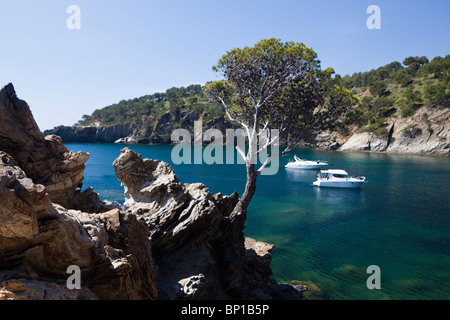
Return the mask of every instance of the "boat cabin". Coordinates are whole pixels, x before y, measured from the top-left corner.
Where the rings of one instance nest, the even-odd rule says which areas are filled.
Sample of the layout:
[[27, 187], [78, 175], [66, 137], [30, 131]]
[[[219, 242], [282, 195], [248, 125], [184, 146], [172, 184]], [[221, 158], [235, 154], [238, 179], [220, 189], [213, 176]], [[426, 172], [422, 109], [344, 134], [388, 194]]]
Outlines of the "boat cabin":
[[323, 179], [328, 179], [332, 177], [337, 178], [349, 178], [348, 174], [345, 170], [333, 169], [335, 170], [332, 169], [328, 170], [322, 170], [320, 173], [320, 178]]

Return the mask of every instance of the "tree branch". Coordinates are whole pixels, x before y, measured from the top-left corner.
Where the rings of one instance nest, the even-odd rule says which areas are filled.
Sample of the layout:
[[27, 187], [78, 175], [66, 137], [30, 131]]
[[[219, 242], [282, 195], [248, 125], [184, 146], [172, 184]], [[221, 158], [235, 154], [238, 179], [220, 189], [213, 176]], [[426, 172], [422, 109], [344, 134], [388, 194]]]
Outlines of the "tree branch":
[[231, 121], [235, 122], [239, 124], [246, 129], [247, 133], [247, 134], [250, 140], [250, 131], [247, 125], [246, 124], [231, 117], [230, 113], [229, 112], [228, 107], [224, 101], [220, 96], [217, 96], [217, 99], [221, 102], [224, 107], [225, 111], [227, 115], [230, 120]]
[[244, 152], [245, 151], [243, 151], [238, 147], [240, 146], [237, 146], [235, 147], [238, 152], [243, 158], [245, 162], [247, 161], [247, 157]]

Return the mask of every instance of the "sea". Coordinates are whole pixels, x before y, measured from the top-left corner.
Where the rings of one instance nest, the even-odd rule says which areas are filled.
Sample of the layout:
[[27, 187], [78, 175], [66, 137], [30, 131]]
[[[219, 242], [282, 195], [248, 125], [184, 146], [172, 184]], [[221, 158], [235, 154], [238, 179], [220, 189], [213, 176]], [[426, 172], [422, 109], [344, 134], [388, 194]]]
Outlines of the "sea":
[[[246, 236], [275, 245], [272, 254], [272, 278], [281, 283], [307, 283], [309, 290], [306, 295], [309, 299], [343, 300], [450, 300], [450, 159], [446, 157], [327, 151], [308, 148], [299, 148], [280, 158], [278, 172], [273, 175], [259, 175], [257, 183], [257, 189], [249, 207], [244, 232]], [[67, 142], [68, 149], [75, 152], [84, 151], [91, 154], [86, 166], [83, 188], [93, 187], [103, 200], [124, 202], [124, 191], [113, 170], [112, 163], [119, 155], [122, 148], [128, 147], [146, 158], [162, 160], [171, 164], [182, 183], [203, 182], [212, 193], [231, 194], [235, 191], [242, 195], [245, 185], [245, 164], [174, 164], [172, 157], [173, 145], [161, 145], [77, 144]], [[365, 176], [368, 182], [358, 189], [320, 188], [312, 184], [318, 174], [316, 170], [288, 169], [284, 167], [296, 155], [302, 159], [329, 161], [329, 168], [342, 169], [353, 175]]]

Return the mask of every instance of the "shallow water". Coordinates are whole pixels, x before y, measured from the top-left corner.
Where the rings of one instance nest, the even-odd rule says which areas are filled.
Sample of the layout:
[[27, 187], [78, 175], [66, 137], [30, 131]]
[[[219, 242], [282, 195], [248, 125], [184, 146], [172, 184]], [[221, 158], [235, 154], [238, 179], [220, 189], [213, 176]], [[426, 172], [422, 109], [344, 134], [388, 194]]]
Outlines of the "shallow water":
[[[257, 190], [250, 206], [244, 235], [263, 241], [275, 244], [272, 263], [273, 276], [277, 281], [306, 280], [315, 283], [321, 290], [319, 297], [326, 299], [450, 299], [450, 158], [379, 154], [329, 152], [312, 149], [298, 149], [291, 153], [308, 160], [326, 160], [336, 168], [366, 176], [368, 183], [356, 190], [346, 189], [320, 188], [311, 185], [319, 171], [304, 171], [284, 168], [290, 157], [282, 157], [277, 175], [258, 177]], [[132, 145], [128, 147], [148, 158], [163, 160], [172, 164], [182, 183], [203, 182], [212, 193], [220, 192], [225, 195], [237, 191], [242, 194], [245, 183], [245, 165], [173, 165], [171, 158], [172, 146], [165, 145], [155, 146]], [[84, 186], [91, 186], [105, 199], [123, 202], [123, 190], [114, 173], [112, 163], [125, 145], [105, 144], [66, 144], [71, 151], [85, 151], [91, 154], [86, 166]], [[366, 271], [369, 265], [378, 265], [381, 271], [381, 289], [368, 290], [366, 281], [370, 275]]]

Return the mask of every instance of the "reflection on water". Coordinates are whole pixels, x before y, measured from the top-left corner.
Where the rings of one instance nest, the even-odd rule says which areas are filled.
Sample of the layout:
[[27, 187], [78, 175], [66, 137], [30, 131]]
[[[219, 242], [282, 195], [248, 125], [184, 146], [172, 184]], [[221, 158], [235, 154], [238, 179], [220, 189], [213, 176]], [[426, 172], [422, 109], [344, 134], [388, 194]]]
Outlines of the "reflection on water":
[[365, 190], [363, 190], [364, 186], [360, 188], [323, 188], [314, 186], [314, 190], [316, 197], [316, 201], [330, 205], [349, 205], [355, 208], [359, 206], [363, 206], [365, 198]]
[[281, 170], [285, 170], [286, 176], [287, 179], [293, 181], [312, 183], [317, 177], [319, 170], [306, 170], [291, 168], [285, 168]]

